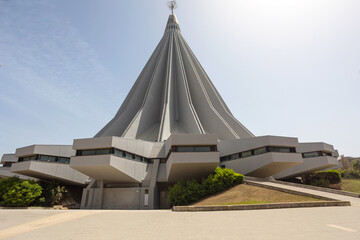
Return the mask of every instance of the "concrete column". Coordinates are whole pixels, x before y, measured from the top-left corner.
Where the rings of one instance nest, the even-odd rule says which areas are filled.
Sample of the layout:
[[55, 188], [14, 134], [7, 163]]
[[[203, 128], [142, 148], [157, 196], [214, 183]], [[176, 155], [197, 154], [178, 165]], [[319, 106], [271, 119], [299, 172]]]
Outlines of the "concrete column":
[[158, 208], [158, 197], [156, 197], [158, 193], [157, 192], [156, 184], [157, 180], [158, 171], [160, 163], [160, 161], [159, 159], [155, 159], [153, 163], [153, 165], [151, 177], [149, 189], [149, 202], [148, 207], [149, 209], [153, 209]]
[[104, 181], [102, 180], [99, 181], [100, 186], [99, 197], [99, 205], [100, 209], [103, 209], [103, 205], [104, 189]]

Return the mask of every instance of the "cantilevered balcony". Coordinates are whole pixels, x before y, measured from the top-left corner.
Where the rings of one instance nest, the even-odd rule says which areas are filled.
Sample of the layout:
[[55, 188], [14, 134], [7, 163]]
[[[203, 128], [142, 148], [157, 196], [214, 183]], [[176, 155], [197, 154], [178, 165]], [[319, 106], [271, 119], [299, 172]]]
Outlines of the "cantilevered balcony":
[[66, 164], [54, 162], [47, 162], [36, 160], [29, 160], [31, 161], [26, 161], [15, 163], [11, 166], [11, 172], [28, 176], [41, 179], [51, 180], [55, 179], [66, 184], [83, 185], [89, 180], [89, 177], [69, 167], [69, 164]]
[[301, 153], [303, 159], [303, 163], [285, 170], [279, 173], [274, 175], [274, 178], [279, 179], [283, 179], [295, 177], [300, 176], [311, 173], [317, 171], [333, 167], [338, 165], [337, 158], [338, 154], [336, 150], [334, 150], [333, 146], [322, 142], [316, 143], [300, 143], [296, 150], [297, 152]]
[[269, 136], [261, 136], [252, 138], [228, 140], [219, 142], [219, 150], [223, 156], [220, 159], [222, 166], [233, 169], [234, 171], [245, 175], [262, 178], [269, 177], [290, 168], [303, 163], [301, 153], [296, 153], [296, 148], [299, 144], [296, 138]]
[[115, 182], [124, 183], [140, 183], [144, 178], [146, 174], [147, 164], [146, 162], [138, 161], [135, 160], [108, 154], [108, 155], [79, 156], [72, 157], [71, 160], [70, 167], [97, 180], [103, 180], [106, 182], [117, 183]]
[[71, 145], [32, 145], [16, 149], [15, 157], [18, 157], [18, 162], [11, 165], [11, 172], [41, 179], [51, 180], [55, 179], [66, 184], [84, 185], [89, 179], [89, 177], [69, 167], [70, 156], [75, 155], [75, 151], [73, 150]]

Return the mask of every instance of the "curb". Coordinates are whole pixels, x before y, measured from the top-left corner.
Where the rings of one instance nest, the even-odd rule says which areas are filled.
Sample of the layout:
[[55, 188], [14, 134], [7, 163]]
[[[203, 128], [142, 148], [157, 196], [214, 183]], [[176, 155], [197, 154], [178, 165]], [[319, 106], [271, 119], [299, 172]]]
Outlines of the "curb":
[[69, 209], [60, 205], [55, 205], [52, 207], [0, 207], [0, 210], [67, 210]]
[[26, 209], [25, 210], [29, 209], [36, 210], [52, 210], [55, 208], [49, 207], [0, 207], [0, 209], [2, 209], [7, 210], [5, 209], [13, 210], [20, 209], [18, 210], [22, 210]]
[[320, 202], [306, 202], [284, 203], [280, 203], [262, 204], [240, 205], [235, 205], [213, 206], [215, 205], [209, 206], [174, 206], [171, 211], [178, 212], [188, 212], [211, 211], [221, 211], [244, 210], [253, 210], [270, 209], [293, 208], [323, 207], [340, 206], [350, 206], [350, 201], [324, 201]]

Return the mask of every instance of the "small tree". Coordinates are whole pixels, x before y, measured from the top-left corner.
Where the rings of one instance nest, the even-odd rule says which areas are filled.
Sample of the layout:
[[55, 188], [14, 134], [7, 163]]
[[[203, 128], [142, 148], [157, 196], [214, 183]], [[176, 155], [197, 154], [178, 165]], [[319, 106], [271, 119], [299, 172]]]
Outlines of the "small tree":
[[67, 192], [67, 188], [66, 187], [61, 185], [56, 181], [50, 181], [52, 182], [44, 181], [40, 181], [40, 184], [43, 189], [42, 193], [40, 198], [37, 199], [37, 204], [45, 206], [49, 206], [56, 205], [60, 204], [61, 200], [65, 197], [65, 193]]
[[351, 164], [351, 167], [356, 170], [359, 171], [360, 171], [360, 159], [356, 159], [358, 160], [354, 160]]
[[67, 190], [65, 186], [61, 186], [60, 185], [56, 186], [56, 187], [52, 189], [53, 203], [57, 205], [60, 204], [61, 200], [64, 198], [64, 194], [68, 191]]

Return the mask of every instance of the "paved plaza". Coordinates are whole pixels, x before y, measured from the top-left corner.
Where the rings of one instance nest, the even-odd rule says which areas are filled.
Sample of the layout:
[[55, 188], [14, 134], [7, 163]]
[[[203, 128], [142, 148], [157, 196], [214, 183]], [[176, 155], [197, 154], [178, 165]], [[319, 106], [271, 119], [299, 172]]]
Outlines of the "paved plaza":
[[360, 239], [360, 206], [353, 207], [331, 207], [264, 210], [240, 211], [210, 212], [185, 212], [179, 213], [168, 210], [84, 210], [0, 210], [0, 239], [52, 240], [63, 239], [148, 239], [217, 239], [301, 239], [324, 239], [328, 240], [335, 239]]

